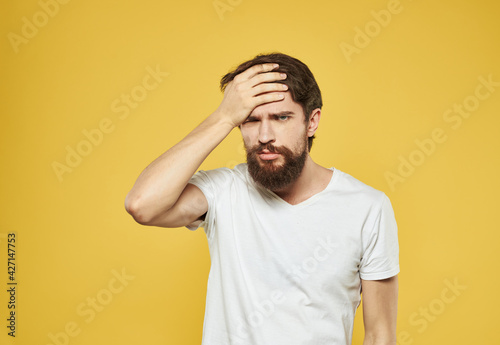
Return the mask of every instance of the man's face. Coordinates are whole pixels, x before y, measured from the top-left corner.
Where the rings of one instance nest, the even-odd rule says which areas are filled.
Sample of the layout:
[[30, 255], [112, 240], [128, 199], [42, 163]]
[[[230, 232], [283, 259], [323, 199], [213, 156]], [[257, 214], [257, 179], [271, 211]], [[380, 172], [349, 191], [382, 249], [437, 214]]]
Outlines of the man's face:
[[286, 92], [283, 101], [268, 103], [256, 107], [250, 115], [240, 127], [247, 153], [247, 160], [249, 173], [255, 181], [266, 188], [274, 191], [283, 189], [298, 178], [304, 166], [308, 153], [308, 140], [302, 107], [293, 101], [290, 92]]

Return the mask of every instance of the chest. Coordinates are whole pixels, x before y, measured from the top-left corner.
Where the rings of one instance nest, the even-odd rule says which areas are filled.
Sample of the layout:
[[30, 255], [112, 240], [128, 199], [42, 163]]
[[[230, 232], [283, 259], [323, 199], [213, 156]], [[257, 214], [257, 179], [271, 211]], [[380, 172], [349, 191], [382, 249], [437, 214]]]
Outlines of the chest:
[[217, 215], [217, 229], [213, 244], [216, 248], [217, 260], [222, 260], [226, 263], [224, 267], [231, 267], [251, 279], [281, 290], [293, 287], [314, 287], [314, 291], [331, 291], [346, 287], [356, 288], [359, 283], [359, 267], [361, 256], [361, 232], [364, 222], [363, 212], [350, 211], [334, 200], [324, 204], [317, 203], [302, 207], [288, 207], [284, 205], [265, 203], [250, 203], [238, 202], [234, 201], [220, 208]]

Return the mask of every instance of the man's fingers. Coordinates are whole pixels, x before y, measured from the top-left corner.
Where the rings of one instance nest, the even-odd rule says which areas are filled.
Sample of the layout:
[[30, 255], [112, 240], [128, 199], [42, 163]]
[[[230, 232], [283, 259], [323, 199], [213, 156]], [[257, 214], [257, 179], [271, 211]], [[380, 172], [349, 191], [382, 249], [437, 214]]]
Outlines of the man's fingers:
[[258, 85], [253, 88], [254, 94], [254, 95], [258, 95], [262, 93], [268, 92], [279, 91], [284, 91], [288, 90], [288, 86], [286, 84], [278, 83], [264, 83]]
[[285, 73], [277, 72], [270, 72], [266, 73], [262, 73], [257, 75], [252, 78], [252, 86], [254, 87], [262, 83], [280, 80], [284, 80], [287, 77]]
[[271, 71], [276, 68], [277, 64], [273, 63], [264, 63], [266, 64], [261, 64], [255, 65], [249, 68], [235, 77], [236, 80], [236, 77], [241, 76], [238, 78], [243, 81], [251, 79], [253, 77], [258, 74]]
[[276, 81], [284, 80], [287, 76], [277, 72], [271, 72], [279, 66], [274, 63], [265, 63], [252, 66], [235, 76], [233, 80], [229, 82], [227, 87], [224, 92], [224, 98], [220, 106], [221, 112], [227, 114], [232, 124], [240, 124], [251, 112], [256, 107], [262, 104], [277, 101], [283, 100], [287, 91], [288, 87], [282, 83]]
[[283, 100], [285, 96], [284, 93], [273, 92], [271, 93], [264, 93], [260, 95], [255, 97], [256, 102], [260, 105], [261, 104], [268, 103], [272, 102], [279, 101]]

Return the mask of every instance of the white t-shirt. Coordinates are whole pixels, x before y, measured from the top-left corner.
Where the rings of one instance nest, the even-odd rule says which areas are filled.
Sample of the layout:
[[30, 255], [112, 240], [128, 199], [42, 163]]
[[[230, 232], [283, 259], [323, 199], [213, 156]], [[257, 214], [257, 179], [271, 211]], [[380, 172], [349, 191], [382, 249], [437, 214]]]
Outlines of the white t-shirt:
[[189, 182], [199, 187], [208, 200], [208, 209], [204, 221], [197, 227], [187, 227], [191, 231], [203, 226], [208, 240], [211, 264], [208, 280], [202, 345], [351, 345], [354, 317], [361, 300], [361, 279], [368, 280], [384, 279], [399, 274], [399, 248], [396, 222], [390, 201], [385, 194], [334, 168], [331, 180], [325, 189], [297, 205], [291, 205], [271, 191], [256, 184], [248, 172], [246, 163], [241, 163], [233, 169], [225, 168], [197, 172]]

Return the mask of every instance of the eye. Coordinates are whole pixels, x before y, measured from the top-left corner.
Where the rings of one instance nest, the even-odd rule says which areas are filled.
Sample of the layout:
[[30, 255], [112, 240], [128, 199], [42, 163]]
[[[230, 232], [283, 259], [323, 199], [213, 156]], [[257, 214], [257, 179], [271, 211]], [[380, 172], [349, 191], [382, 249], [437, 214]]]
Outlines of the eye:
[[282, 120], [282, 122], [287, 120], [289, 117], [289, 116], [284, 115], [280, 115], [277, 117], [281, 122]]

